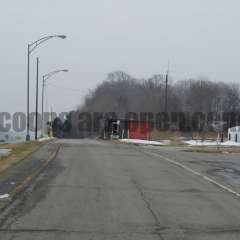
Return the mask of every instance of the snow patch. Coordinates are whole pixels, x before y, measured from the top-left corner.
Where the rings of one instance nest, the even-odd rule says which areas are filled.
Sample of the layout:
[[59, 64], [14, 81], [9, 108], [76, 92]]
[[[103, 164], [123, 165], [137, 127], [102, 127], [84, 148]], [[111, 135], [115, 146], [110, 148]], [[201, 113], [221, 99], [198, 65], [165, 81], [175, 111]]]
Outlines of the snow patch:
[[39, 138], [38, 141], [40, 142], [54, 139], [54, 137], [46, 137], [42, 138]]
[[119, 141], [126, 143], [140, 144], [143, 145], [154, 145], [159, 146], [164, 145], [163, 143], [155, 141], [142, 140], [138, 139], [119, 139]]
[[218, 146], [216, 145], [225, 146], [240, 146], [240, 143], [236, 143], [231, 141], [227, 141], [222, 143], [221, 142], [206, 140], [207, 141], [195, 140], [190, 140], [188, 141], [183, 141], [183, 143], [193, 146]]
[[6, 155], [10, 154], [11, 150], [12, 149], [0, 149], [0, 156], [8, 156]]
[[0, 195], [0, 199], [4, 199], [9, 197], [9, 194], [2, 194], [4, 195]]

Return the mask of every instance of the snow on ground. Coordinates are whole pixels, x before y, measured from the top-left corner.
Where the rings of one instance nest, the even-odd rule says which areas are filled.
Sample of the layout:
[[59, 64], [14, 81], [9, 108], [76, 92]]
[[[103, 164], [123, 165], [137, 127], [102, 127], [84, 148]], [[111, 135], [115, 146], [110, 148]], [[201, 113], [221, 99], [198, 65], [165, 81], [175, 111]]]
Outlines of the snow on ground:
[[184, 141], [182, 142], [191, 146], [218, 146], [216, 145], [225, 146], [239, 146], [240, 148], [240, 143], [237, 143], [229, 141], [223, 142], [223, 143], [215, 141], [205, 140], [207, 141], [195, 140], [191, 140], [187, 141]]
[[170, 145], [171, 144], [171, 140], [161, 140], [161, 143], [164, 145]]
[[4, 156], [8, 155], [11, 151], [11, 149], [0, 149], [0, 156]]
[[38, 141], [40, 142], [54, 139], [54, 137], [42, 137], [44, 138], [39, 138]]
[[9, 197], [9, 194], [2, 194], [4, 195], [0, 195], [0, 199], [4, 199]]
[[126, 143], [138, 144], [145, 145], [157, 145], [155, 146], [166, 145], [162, 143], [161, 142], [153, 141], [144, 140], [136, 139], [119, 139], [119, 141]]

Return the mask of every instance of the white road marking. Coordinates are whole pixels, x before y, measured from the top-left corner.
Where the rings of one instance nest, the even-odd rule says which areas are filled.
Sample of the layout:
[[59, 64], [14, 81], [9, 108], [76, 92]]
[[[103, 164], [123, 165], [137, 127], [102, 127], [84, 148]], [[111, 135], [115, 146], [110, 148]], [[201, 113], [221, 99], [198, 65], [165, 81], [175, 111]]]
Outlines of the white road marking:
[[212, 179], [207, 176], [196, 171], [190, 168], [185, 165], [178, 162], [169, 158], [168, 158], [156, 153], [148, 152], [144, 151], [144, 153], [155, 156], [159, 157], [170, 163], [180, 167], [193, 174], [198, 176], [211, 183], [232, 194], [238, 197], [240, 197], [240, 193], [239, 193], [224, 185]]

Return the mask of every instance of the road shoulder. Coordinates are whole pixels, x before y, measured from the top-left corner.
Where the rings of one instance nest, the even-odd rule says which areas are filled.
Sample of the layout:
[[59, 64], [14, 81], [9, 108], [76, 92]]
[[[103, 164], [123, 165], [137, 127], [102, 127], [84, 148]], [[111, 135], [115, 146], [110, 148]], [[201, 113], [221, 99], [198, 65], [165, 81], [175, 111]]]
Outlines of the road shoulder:
[[52, 141], [44, 144], [39, 148], [22, 160], [16, 164], [1, 173], [0, 174], [0, 196], [4, 196], [0, 200], [0, 211], [3, 211], [17, 196], [20, 193], [31, 183], [48, 164], [51, 160], [55, 158], [60, 146], [60, 144], [54, 141]]

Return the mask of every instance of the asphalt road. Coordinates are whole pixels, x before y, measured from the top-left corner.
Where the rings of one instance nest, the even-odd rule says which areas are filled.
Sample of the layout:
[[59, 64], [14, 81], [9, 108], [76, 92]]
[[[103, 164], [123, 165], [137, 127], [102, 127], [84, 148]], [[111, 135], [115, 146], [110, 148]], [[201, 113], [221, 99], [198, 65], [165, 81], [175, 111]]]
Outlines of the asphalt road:
[[[167, 160], [181, 161], [188, 166], [197, 168], [195, 170], [203, 174], [209, 171], [201, 165], [194, 165], [190, 160], [195, 158], [199, 161], [207, 156], [190, 153], [184, 153], [178, 150], [148, 148], [90, 140], [63, 140], [61, 148], [57, 157], [10, 209], [2, 220], [0, 231], [0, 239], [9, 240], [64, 240], [89, 240], [130, 239], [139, 240], [168, 239], [196, 239], [219, 240], [240, 239], [240, 198], [202, 177]], [[221, 178], [213, 178], [217, 181], [225, 181]], [[214, 161], [214, 154], [212, 160], [208, 161]]]

